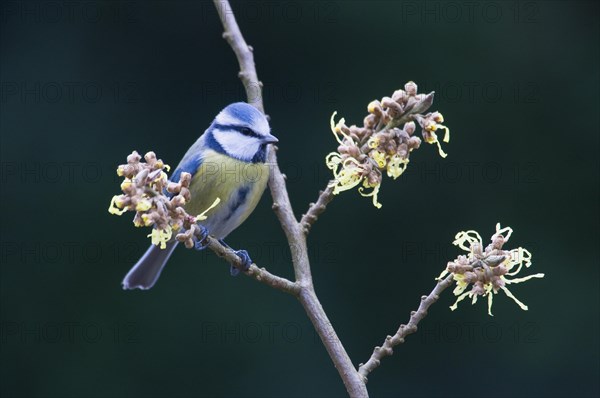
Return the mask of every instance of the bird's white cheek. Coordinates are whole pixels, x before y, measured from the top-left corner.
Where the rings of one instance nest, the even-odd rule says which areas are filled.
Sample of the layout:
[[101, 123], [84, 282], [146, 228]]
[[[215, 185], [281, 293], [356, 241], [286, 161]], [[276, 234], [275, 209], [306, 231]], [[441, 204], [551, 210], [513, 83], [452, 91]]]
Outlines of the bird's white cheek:
[[216, 132], [215, 137], [217, 141], [221, 145], [228, 155], [236, 158], [248, 160], [252, 159], [260, 147], [260, 141], [253, 137], [245, 136], [241, 134], [228, 132]]

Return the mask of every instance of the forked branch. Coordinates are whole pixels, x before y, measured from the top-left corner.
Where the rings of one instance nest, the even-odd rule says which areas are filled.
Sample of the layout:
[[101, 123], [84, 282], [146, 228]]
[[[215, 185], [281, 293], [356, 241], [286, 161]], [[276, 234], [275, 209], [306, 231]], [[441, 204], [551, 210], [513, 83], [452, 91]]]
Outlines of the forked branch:
[[[300, 286], [300, 291], [298, 297], [341, 377], [348, 393], [352, 397], [369, 397], [365, 384], [355, 368], [322, 307], [315, 293], [312, 280], [304, 227], [295, 217], [285, 184], [285, 180], [279, 168], [275, 150], [270, 150], [268, 157], [271, 171], [269, 181], [269, 186], [273, 200], [273, 208], [280, 222], [288, 241], [291, 251], [296, 281]], [[240, 67], [239, 76], [245, 87], [248, 98], [248, 102], [264, 113], [264, 106], [262, 100], [261, 88], [256, 71], [251, 47], [247, 45], [239, 29], [229, 2], [225, 0], [213, 0], [224, 28], [223, 36], [231, 46], [238, 60]], [[322, 210], [314, 209], [315, 218]], [[255, 88], [259, 92], [253, 92], [248, 88]]]

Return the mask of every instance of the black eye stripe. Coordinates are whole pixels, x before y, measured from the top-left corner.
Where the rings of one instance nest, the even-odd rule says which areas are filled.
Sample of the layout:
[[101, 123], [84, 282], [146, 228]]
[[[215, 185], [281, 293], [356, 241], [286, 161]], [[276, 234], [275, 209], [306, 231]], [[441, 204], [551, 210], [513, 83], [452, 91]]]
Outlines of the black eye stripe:
[[243, 135], [250, 136], [256, 136], [256, 135], [250, 128], [244, 127], [239, 130]]
[[246, 136], [257, 137], [255, 138], [260, 138], [260, 135], [256, 133], [251, 129], [245, 126], [233, 125], [229, 125], [215, 124], [214, 127], [218, 129], [223, 131], [228, 130], [233, 130], [238, 132]]

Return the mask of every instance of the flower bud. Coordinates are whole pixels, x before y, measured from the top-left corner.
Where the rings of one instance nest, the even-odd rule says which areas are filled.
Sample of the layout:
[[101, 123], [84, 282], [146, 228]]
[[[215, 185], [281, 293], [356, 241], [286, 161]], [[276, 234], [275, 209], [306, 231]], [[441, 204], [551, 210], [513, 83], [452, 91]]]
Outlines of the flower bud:
[[127, 162], [131, 164], [132, 163], [138, 163], [141, 158], [141, 157], [137, 151], [133, 151], [127, 158]]
[[496, 235], [492, 238], [492, 247], [495, 249], [499, 250], [503, 247], [505, 240], [504, 236], [500, 234]]
[[421, 143], [421, 139], [419, 137], [413, 136], [415, 137], [411, 137], [408, 141], [407, 144], [410, 150], [417, 149], [419, 148]]
[[[117, 171], [118, 176], [123, 176], [127, 178], [131, 179], [135, 176], [136, 170], [136, 168], [132, 165], [130, 164], [120, 165]], [[122, 173], [123, 174], [119, 174], [119, 168]]]
[[190, 182], [192, 177], [190, 173], [186, 172], [182, 172], [180, 178], [180, 182], [183, 187], [189, 187]]
[[121, 190], [125, 191], [133, 185], [132, 180], [126, 178], [121, 184], [120, 186]]
[[178, 207], [185, 205], [186, 202], [183, 196], [181, 195], [175, 195], [170, 201], [170, 202], [173, 206]]
[[403, 106], [397, 102], [388, 97], [384, 97], [382, 100], [382, 106], [386, 108], [387, 108], [387, 113], [392, 119], [397, 118], [401, 116], [403, 112]]
[[369, 115], [365, 117], [364, 122], [364, 127], [366, 127], [368, 129], [372, 129], [377, 125], [377, 121], [380, 119], [375, 115], [373, 114], [369, 114]]
[[508, 271], [508, 269], [503, 265], [499, 265], [497, 266], [492, 268], [493, 274], [496, 276], [500, 276], [505, 275]]
[[435, 122], [439, 123], [443, 123], [444, 121], [443, 115], [439, 112], [435, 111], [437, 112], [433, 112], [432, 117]]
[[170, 182], [167, 185], [167, 191], [170, 193], [177, 193], [179, 192], [181, 188], [181, 184], [180, 183]]
[[408, 98], [408, 94], [403, 90], [400, 89], [395, 91], [392, 96], [392, 100], [393, 100], [398, 103], [401, 104], [405, 103]]
[[143, 221], [144, 226], [149, 226], [153, 224], [154, 222], [153, 217], [154, 219], [153, 214], [149, 214], [147, 213], [141, 215], [142, 223]]
[[360, 128], [355, 125], [351, 125], [353, 126], [350, 126], [350, 134], [351, 136], [355, 136], [358, 138], [364, 136], [366, 130], [364, 128]]
[[491, 281], [495, 292], [496, 292], [500, 289], [505, 286], [505, 281], [503, 278], [497, 277], [493, 277]]
[[415, 113], [415, 112], [411, 111], [418, 102], [418, 100], [413, 96], [410, 97], [409, 96], [406, 102], [405, 109], [406, 112]]
[[399, 145], [396, 152], [402, 159], [404, 159], [408, 157], [409, 150], [407, 144], [403, 143]]
[[188, 239], [184, 241], [184, 244], [186, 248], [191, 249], [194, 245], [194, 243], [192, 239]]
[[371, 101], [368, 105], [368, 112], [372, 114], [376, 114], [376, 115], [380, 116], [383, 112], [381, 104], [378, 100], [373, 100], [375, 101]]
[[476, 295], [482, 295], [486, 292], [485, 291], [482, 281], [478, 281], [474, 283], [472, 289], [472, 293]]
[[434, 92], [432, 92], [426, 95], [419, 95], [415, 97], [416, 102], [410, 111], [412, 112], [410, 113], [422, 113], [426, 111], [430, 108], [433, 103], [434, 97]]
[[152, 151], [148, 151], [144, 156], [144, 160], [145, 158], [146, 162], [152, 165], [156, 160], [156, 156], [154, 152]]
[[397, 145], [395, 141], [394, 140], [390, 140], [386, 142], [385, 147], [386, 153], [391, 156], [392, 155], [396, 153], [397, 149]]
[[506, 258], [506, 256], [502, 255], [488, 255], [484, 261], [488, 266], [492, 267], [496, 267], [502, 263]]
[[477, 281], [478, 277], [476, 273], [474, 272], [468, 271], [464, 273], [465, 281], [465, 282], [469, 283], [473, 283]]
[[436, 136], [434, 139], [434, 137], [430, 131], [424, 129], [422, 132], [423, 140], [428, 143], [433, 143], [437, 141], [437, 140]]
[[134, 218], [133, 222], [135, 227], [140, 227], [144, 226], [144, 222], [143, 221], [140, 213], [136, 213], [134, 217]]
[[118, 208], [123, 209], [125, 205], [127, 202], [127, 197], [124, 195], [119, 195], [115, 197], [114, 203]]
[[360, 155], [360, 150], [357, 146], [353, 145], [355, 146], [350, 146], [348, 149], [348, 154], [353, 157], [355, 158]]
[[481, 244], [479, 243], [473, 243], [471, 246], [472, 253], [477, 256], [481, 256], [483, 253], [483, 249]]
[[404, 88], [406, 92], [409, 96], [413, 96], [417, 94], [417, 90], [418, 88], [416, 84], [412, 81], [409, 81], [409, 82], [405, 84]]
[[380, 102], [381, 102], [381, 106], [384, 108], [388, 108], [392, 103], [396, 103], [389, 97], [386, 96], [382, 98]]
[[368, 174], [366, 182], [367, 182], [368, 186], [373, 187], [379, 185], [381, 182], [381, 175], [377, 170], [373, 170], [372, 172]]
[[141, 187], [145, 184], [149, 174], [149, 170], [148, 169], [144, 169], [138, 173], [135, 177], [135, 180], [136, 186]]

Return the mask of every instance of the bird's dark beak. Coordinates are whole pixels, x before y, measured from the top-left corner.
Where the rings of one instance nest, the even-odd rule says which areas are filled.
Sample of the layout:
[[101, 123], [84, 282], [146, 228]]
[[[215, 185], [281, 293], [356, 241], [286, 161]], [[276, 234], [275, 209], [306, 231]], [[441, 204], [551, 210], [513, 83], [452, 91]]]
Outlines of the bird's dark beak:
[[279, 142], [278, 138], [270, 134], [266, 134], [268, 135], [264, 136], [263, 141], [265, 143], [275, 143]]

